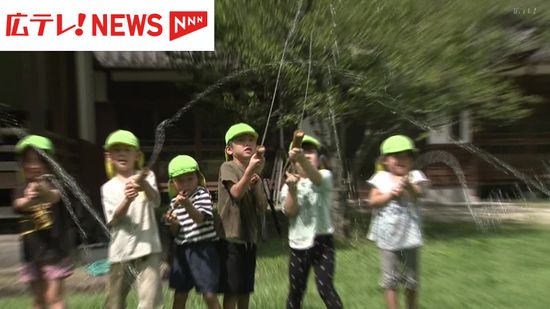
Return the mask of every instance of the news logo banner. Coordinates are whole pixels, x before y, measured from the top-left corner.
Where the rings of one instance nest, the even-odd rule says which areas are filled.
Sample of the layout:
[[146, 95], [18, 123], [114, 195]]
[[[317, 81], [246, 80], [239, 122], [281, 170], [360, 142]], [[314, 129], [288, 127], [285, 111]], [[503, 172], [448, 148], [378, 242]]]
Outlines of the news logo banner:
[[39, 50], [44, 51], [76, 50], [82, 51], [213, 51], [215, 39], [214, 32], [214, 0], [100, 0], [86, 1], [64, 0], [15, 0], [13, 1], [0, 1], [0, 50], [19, 51]]

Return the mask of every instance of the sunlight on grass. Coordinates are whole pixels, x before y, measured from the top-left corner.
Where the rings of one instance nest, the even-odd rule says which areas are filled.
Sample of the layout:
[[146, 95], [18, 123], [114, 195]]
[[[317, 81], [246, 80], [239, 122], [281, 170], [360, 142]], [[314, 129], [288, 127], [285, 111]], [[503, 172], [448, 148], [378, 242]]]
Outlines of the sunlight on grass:
[[[548, 308], [547, 289], [550, 284], [550, 269], [548, 265], [550, 231], [549, 227], [540, 227], [521, 225], [503, 225], [496, 231], [482, 233], [473, 225], [461, 224], [429, 224], [425, 225], [426, 243], [421, 252], [421, 275], [420, 306], [426, 308]], [[356, 229], [354, 238], [337, 244], [337, 263], [335, 284], [346, 308], [384, 308], [382, 292], [377, 285], [379, 274], [379, 262], [378, 249], [371, 243], [364, 240], [364, 229]], [[251, 308], [284, 308], [288, 286], [287, 264], [288, 250], [285, 239], [277, 239], [261, 245], [257, 269], [256, 291], [251, 300]], [[101, 308], [104, 300], [104, 293], [69, 293], [68, 304], [70, 308]], [[303, 308], [324, 308], [323, 304], [317, 292], [311, 273]], [[0, 299], [0, 308], [27, 308], [31, 306], [30, 295]], [[193, 293], [189, 301], [188, 308], [205, 308], [200, 297]], [[137, 300], [134, 293], [130, 293], [128, 308], [135, 308]], [[165, 288], [165, 305], [171, 308], [171, 292]]]

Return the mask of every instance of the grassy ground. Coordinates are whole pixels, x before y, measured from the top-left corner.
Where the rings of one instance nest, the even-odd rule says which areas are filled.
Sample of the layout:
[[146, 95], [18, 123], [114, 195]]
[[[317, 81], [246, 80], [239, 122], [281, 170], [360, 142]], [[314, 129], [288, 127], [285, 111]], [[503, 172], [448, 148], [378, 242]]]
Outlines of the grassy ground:
[[[503, 225], [496, 231], [482, 233], [474, 226], [465, 223], [455, 224], [431, 224], [424, 227], [426, 241], [421, 253], [421, 281], [420, 300], [421, 308], [548, 308], [547, 290], [550, 285], [550, 268], [548, 264], [550, 253], [550, 229], [545, 226], [539, 227], [523, 225]], [[372, 244], [364, 240], [365, 232], [361, 222], [356, 222], [352, 238], [337, 245], [337, 265], [335, 283], [346, 308], [384, 308], [382, 292], [377, 286], [379, 271], [378, 251]], [[273, 240], [261, 246], [257, 269], [256, 291], [251, 300], [251, 308], [284, 308], [288, 285], [287, 266], [288, 249], [284, 240]], [[68, 304], [70, 308], [101, 308], [104, 297], [103, 293], [68, 293]], [[27, 308], [31, 306], [30, 295], [0, 298], [0, 308]], [[303, 308], [324, 308], [316, 291], [314, 281], [310, 281]], [[188, 308], [204, 308], [202, 300], [194, 294], [190, 300]], [[135, 293], [129, 297], [129, 308], [136, 308]], [[169, 291], [165, 289], [165, 305], [172, 303]]]
[[531, 201], [529, 202], [515, 201], [512, 202], [518, 203], [516, 204], [521, 207], [531, 208], [535, 208], [550, 209], [550, 202], [549, 204], [548, 200], [541, 200], [539, 201]]

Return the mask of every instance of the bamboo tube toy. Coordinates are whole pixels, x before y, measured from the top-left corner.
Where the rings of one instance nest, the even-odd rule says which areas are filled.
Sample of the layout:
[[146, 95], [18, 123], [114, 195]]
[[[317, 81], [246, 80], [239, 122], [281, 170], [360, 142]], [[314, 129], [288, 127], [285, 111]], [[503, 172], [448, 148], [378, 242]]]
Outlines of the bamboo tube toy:
[[301, 148], [302, 146], [302, 142], [305, 134], [304, 132], [300, 130], [296, 130], [293, 135], [292, 146], [291, 148]]

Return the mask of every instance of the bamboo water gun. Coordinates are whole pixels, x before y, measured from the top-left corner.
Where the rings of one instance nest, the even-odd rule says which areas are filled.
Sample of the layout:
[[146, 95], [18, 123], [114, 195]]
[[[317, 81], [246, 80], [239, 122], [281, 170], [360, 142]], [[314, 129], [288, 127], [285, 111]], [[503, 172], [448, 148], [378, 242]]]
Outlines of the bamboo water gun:
[[[305, 134], [304, 132], [300, 130], [296, 130], [293, 135], [293, 139], [291, 143], [290, 149], [295, 148], [301, 148], [302, 146], [303, 139]], [[285, 164], [283, 171], [285, 171], [286, 172], [290, 166], [290, 160], [288, 160]]]

